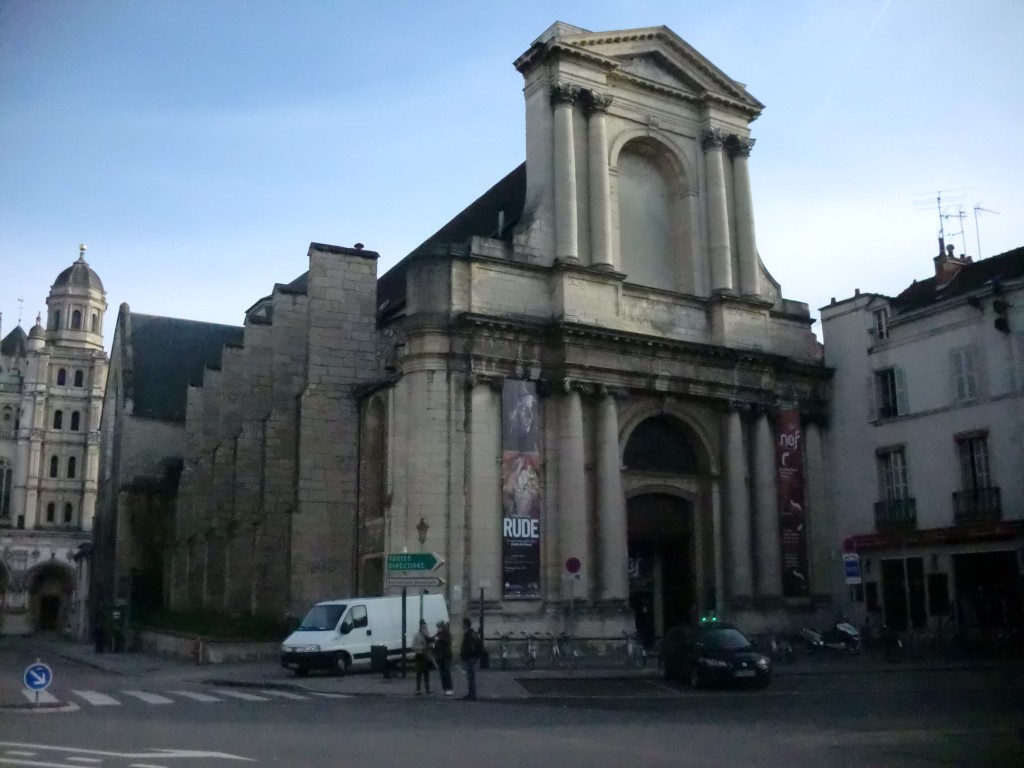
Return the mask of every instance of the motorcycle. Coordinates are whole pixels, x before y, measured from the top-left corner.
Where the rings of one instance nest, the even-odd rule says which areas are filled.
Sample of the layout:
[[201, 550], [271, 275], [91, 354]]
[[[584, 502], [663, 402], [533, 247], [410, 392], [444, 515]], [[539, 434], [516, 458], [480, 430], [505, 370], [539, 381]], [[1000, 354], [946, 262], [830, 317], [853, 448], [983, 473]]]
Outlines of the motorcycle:
[[831, 629], [823, 632], [809, 628], [802, 629], [800, 635], [804, 642], [804, 651], [811, 652], [819, 650], [827, 650], [845, 652], [851, 654], [858, 654], [861, 649], [861, 640], [859, 631], [855, 626], [844, 620], [838, 621]]

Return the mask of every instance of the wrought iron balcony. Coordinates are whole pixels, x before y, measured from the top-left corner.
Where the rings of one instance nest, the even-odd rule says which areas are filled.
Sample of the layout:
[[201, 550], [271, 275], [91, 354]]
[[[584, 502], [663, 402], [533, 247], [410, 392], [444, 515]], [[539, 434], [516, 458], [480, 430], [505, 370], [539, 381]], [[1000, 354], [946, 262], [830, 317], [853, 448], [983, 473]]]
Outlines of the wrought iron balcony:
[[903, 498], [905, 499], [889, 500], [876, 502], [874, 506], [876, 531], [882, 533], [896, 531], [914, 530], [917, 528], [916, 503], [916, 498]]
[[1001, 499], [999, 486], [958, 491], [952, 494], [955, 524], [960, 524], [983, 521], [1001, 521]]

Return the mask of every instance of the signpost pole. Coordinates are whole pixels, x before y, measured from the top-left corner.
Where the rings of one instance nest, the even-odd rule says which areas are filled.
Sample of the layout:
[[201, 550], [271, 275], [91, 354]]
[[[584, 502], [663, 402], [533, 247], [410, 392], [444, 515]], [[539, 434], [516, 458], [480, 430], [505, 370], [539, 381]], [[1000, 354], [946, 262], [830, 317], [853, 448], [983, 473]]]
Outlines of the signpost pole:
[[427, 593], [427, 589], [423, 589], [420, 594], [419, 599], [419, 620], [423, 622], [424, 616], [424, 597]]
[[407, 648], [406, 644], [407, 632], [406, 607], [407, 597], [407, 588], [403, 586], [401, 597], [401, 611], [402, 615], [401, 622], [401, 632], [402, 636], [401, 645], [401, 665], [402, 677], [406, 678], [406, 652]]
[[570, 574], [569, 603], [569, 632], [570, 638], [573, 637], [574, 627], [574, 592], [575, 574]]

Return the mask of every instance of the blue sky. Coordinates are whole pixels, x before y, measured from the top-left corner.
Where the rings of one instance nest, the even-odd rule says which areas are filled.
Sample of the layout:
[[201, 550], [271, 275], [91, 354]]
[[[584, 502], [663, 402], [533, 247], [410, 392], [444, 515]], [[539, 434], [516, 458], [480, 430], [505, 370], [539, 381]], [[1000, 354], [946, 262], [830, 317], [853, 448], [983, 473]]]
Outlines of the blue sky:
[[[130, 1], [0, 0], [0, 308], [4, 335], [15, 325], [23, 297], [23, 326], [30, 327], [56, 275], [76, 258], [80, 241], [108, 290], [108, 346], [121, 301], [139, 312], [239, 324], [248, 305], [304, 271], [309, 241], [366, 246], [380, 252], [382, 273], [525, 158], [522, 83], [511, 62], [556, 19], [595, 31], [666, 24], [767, 105], [751, 129], [758, 142], [750, 161], [759, 251], [786, 296], [817, 307], [859, 289], [892, 294], [931, 272], [939, 227], [933, 193], [948, 189], [946, 213], [966, 212], [966, 251], [978, 256], [973, 206], [1000, 212], [979, 214], [982, 256], [1023, 245], [1024, 145], [1019, 138], [1024, 120], [1024, 2], [1017, 0], [732, 1], [496, 2]], [[956, 217], [945, 219], [948, 234], [962, 231]]]

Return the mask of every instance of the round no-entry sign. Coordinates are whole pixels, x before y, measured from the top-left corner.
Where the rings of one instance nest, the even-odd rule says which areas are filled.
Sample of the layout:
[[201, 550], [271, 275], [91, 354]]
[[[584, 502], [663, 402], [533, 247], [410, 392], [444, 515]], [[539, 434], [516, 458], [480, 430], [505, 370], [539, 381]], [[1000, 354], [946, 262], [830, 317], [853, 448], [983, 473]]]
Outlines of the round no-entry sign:
[[848, 537], [843, 540], [842, 544], [843, 548], [843, 552], [847, 554], [851, 554], [856, 553], [857, 549], [855, 538]]
[[579, 558], [575, 557], [568, 557], [565, 562], [565, 569], [567, 573], [575, 575], [581, 570], [581, 562]]

